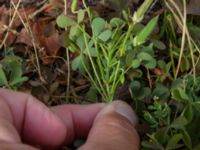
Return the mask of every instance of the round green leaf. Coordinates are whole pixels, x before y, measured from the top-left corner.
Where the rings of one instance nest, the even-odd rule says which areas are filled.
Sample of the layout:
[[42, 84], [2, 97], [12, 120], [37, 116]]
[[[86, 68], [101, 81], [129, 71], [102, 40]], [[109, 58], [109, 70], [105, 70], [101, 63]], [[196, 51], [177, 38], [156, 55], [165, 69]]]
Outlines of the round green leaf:
[[76, 36], [79, 36], [80, 32], [79, 27], [78, 29], [78, 25], [74, 26], [72, 26], [70, 30], [70, 37], [72, 37], [72, 38]]
[[157, 64], [155, 59], [153, 59], [149, 61], [145, 63], [144, 62], [145, 67], [149, 69], [152, 69], [156, 67], [156, 63]]
[[85, 15], [85, 11], [82, 9], [78, 11], [78, 14], [77, 19], [78, 23], [81, 23], [84, 19]]
[[72, 25], [76, 24], [73, 19], [72, 20], [69, 16], [61, 15], [57, 17], [56, 21], [57, 25], [61, 28], [65, 28], [69, 26], [74, 26]]
[[115, 18], [111, 19], [110, 23], [112, 27], [119, 27], [123, 25], [125, 23], [124, 20], [123, 20], [119, 18]]
[[166, 46], [162, 41], [153, 39], [150, 41], [152, 41], [154, 46], [159, 49], [161, 50], [165, 50], [166, 48]]
[[187, 119], [183, 116], [179, 116], [181, 117], [175, 118], [177, 119], [173, 121], [171, 125], [171, 127], [177, 129], [181, 129], [187, 125], [188, 123]]
[[149, 54], [145, 52], [142, 52], [138, 54], [138, 59], [143, 60], [149, 61], [153, 59], [153, 57]]
[[134, 69], [139, 67], [141, 62], [139, 61], [141, 60], [135, 59], [132, 61], [132, 66]]
[[193, 119], [194, 115], [193, 108], [191, 104], [187, 104], [189, 105], [184, 109], [183, 114], [185, 118], [186, 118], [188, 122], [191, 122]]
[[97, 36], [104, 30], [106, 25], [106, 21], [102, 18], [98, 17], [99, 18], [95, 18], [92, 22], [92, 27], [93, 33], [96, 37]]
[[71, 65], [72, 69], [72, 70], [77, 71], [78, 70], [82, 73], [86, 72], [85, 71], [85, 67], [84, 69], [83, 63], [85, 63], [82, 57], [80, 56], [77, 57], [73, 60]]
[[98, 36], [99, 39], [105, 42], [109, 40], [111, 38], [112, 34], [113, 33], [109, 30], [107, 30], [103, 32]]
[[144, 65], [146, 68], [151, 69], [155, 68], [157, 63], [155, 59], [148, 53], [144, 52], [142, 52], [137, 55], [139, 56], [137, 56], [139, 60], [143, 61]]

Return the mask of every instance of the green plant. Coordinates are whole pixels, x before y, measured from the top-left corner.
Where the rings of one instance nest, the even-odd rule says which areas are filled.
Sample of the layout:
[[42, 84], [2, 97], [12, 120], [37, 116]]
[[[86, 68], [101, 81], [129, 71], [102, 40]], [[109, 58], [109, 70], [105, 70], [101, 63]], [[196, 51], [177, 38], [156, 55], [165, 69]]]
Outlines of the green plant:
[[23, 76], [22, 66], [21, 59], [19, 57], [12, 55], [13, 56], [9, 55], [11, 56], [6, 56], [1, 60], [0, 65], [0, 85], [1, 87], [5, 87], [11, 89], [15, 89], [20, 86], [23, 82], [28, 80], [28, 78]]
[[[199, 98], [200, 86], [199, 70], [197, 66], [199, 66], [199, 60], [198, 35], [193, 39], [190, 35], [190, 31], [194, 34], [194, 32], [199, 32], [199, 28], [190, 23], [187, 28], [186, 1], [183, 0], [183, 15], [174, 0], [164, 1], [169, 10], [165, 10], [158, 22], [158, 16], [152, 17], [145, 26], [141, 22], [153, 1], [151, 0], [146, 0], [136, 12], [132, 16], [129, 11], [122, 11], [123, 18], [114, 18], [108, 20], [94, 15], [83, 1], [85, 8], [79, 10], [76, 6], [76, 0], [72, 6], [72, 12], [76, 15], [76, 19], [73, 19], [68, 16], [60, 15], [57, 19], [57, 25], [61, 28], [67, 28], [69, 32], [64, 39], [63, 45], [69, 49], [73, 53], [77, 53], [80, 55], [75, 57], [71, 64], [74, 71], [78, 71], [91, 81], [91, 86], [87, 96], [95, 99], [99, 98], [98, 92], [104, 102], [111, 102], [119, 86], [123, 84], [125, 80], [130, 82], [129, 89], [131, 96], [134, 101], [134, 109], [137, 113], [140, 119], [141, 124], [148, 129], [145, 131], [141, 132], [142, 142], [142, 149], [146, 150], [153, 149], [163, 150], [182, 149], [193, 149], [197, 150], [200, 146], [198, 142], [200, 138], [200, 134], [196, 134], [200, 128], [195, 126], [200, 121], [200, 105]], [[162, 27], [154, 31], [158, 23]], [[176, 32], [178, 27], [181, 31], [180, 33]], [[161, 29], [159, 33], [152, 32]]]
[[[86, 6], [84, 0], [85, 9], [76, 11], [77, 15], [77, 21], [73, 20], [68, 16], [60, 15], [57, 19], [57, 23], [59, 27], [64, 28], [68, 27], [70, 31], [68, 36], [65, 40], [65, 46], [68, 47], [71, 52], [80, 51], [80, 56], [76, 57], [72, 63], [72, 69], [79, 69], [82, 73], [86, 72], [88, 77], [92, 84], [98, 91], [101, 95], [104, 101], [108, 102], [112, 101], [115, 93], [120, 84], [123, 84], [125, 79], [125, 75], [131, 68], [136, 69], [141, 65], [148, 69], [156, 68], [156, 63], [152, 49], [152, 45], [146, 47], [144, 44], [154, 29], [158, 21], [158, 17], [154, 17], [145, 27], [140, 24], [140, 22], [144, 17], [144, 15], [148, 8], [151, 4], [153, 0], [146, 0], [144, 3], [133, 16], [130, 15], [124, 11], [123, 13], [125, 19], [118, 18], [114, 18], [109, 21], [99, 17], [93, 16], [88, 7]], [[89, 18], [89, 26], [86, 25], [84, 21], [86, 11]], [[140, 51], [141, 48], [145, 48], [148, 49], [144, 51]], [[123, 61], [126, 59], [128, 61]]]
[[[192, 75], [188, 75], [177, 79], [173, 81], [170, 87], [166, 88], [162, 84], [158, 84], [151, 90], [150, 88], [146, 87], [145, 83], [139, 80], [131, 83], [130, 87], [133, 97], [138, 104], [136, 110], [142, 119], [143, 118], [150, 128], [150, 130], [146, 136], [146, 141], [144, 137], [142, 144], [143, 149], [156, 149], [160, 150], [181, 149], [198, 149], [199, 145], [198, 139], [200, 138], [200, 134], [198, 134], [199, 127], [195, 127], [195, 124], [197, 124], [200, 116], [200, 104], [198, 95], [200, 90], [200, 77], [196, 77], [196, 82], [194, 82], [194, 78]], [[147, 98], [153, 100], [153, 102], [149, 101]]]

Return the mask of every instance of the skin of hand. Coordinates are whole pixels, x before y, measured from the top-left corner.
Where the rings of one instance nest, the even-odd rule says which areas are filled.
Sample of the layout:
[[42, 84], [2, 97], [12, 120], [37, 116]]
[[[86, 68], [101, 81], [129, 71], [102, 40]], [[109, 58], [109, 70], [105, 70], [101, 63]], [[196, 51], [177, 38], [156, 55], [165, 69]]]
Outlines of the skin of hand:
[[62, 105], [49, 108], [32, 96], [27, 94], [1, 89], [0, 90], [0, 150], [27, 150], [50, 149], [55, 149], [62, 145], [70, 144], [75, 138], [88, 138], [85, 144], [78, 149], [81, 150], [139, 150], [139, 137], [134, 127], [137, 123], [137, 119], [135, 114], [127, 104], [121, 101], [115, 101], [110, 104], [75, 105]]

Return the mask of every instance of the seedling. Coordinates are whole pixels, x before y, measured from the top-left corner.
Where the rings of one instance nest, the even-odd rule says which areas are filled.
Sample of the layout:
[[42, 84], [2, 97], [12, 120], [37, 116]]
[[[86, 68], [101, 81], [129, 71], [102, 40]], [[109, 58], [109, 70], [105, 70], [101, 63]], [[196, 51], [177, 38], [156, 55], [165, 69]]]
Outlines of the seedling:
[[[119, 85], [123, 84], [125, 79], [125, 75], [131, 68], [135, 69], [142, 65], [146, 68], [150, 69], [155, 68], [156, 62], [154, 58], [153, 53], [147, 52], [142, 52], [137, 49], [143, 47], [143, 44], [147, 41], [149, 36], [152, 32], [156, 26], [159, 17], [155, 17], [144, 27], [142, 27], [140, 31], [134, 34], [134, 29], [141, 23], [139, 23], [143, 18], [145, 13], [152, 2], [152, 0], [146, 0], [139, 10], [135, 12], [133, 16], [129, 16], [125, 11], [124, 16], [128, 16], [128, 20], [119, 18], [114, 18], [109, 21], [99, 17], [93, 16], [88, 7], [86, 6], [84, 0], [83, 2], [85, 9], [76, 11], [77, 15], [77, 21], [73, 20], [69, 16], [65, 16], [61, 15], [57, 18], [57, 23], [59, 27], [64, 28], [69, 28], [70, 32], [66, 40], [65, 46], [67, 46], [71, 52], [79, 51], [81, 55], [73, 60], [72, 65], [72, 69], [76, 70], [79, 69], [82, 73], [86, 72], [88, 78], [91, 82], [96, 88], [101, 95], [104, 101], [111, 102]], [[89, 28], [84, 21], [85, 15], [86, 12], [89, 17]], [[124, 62], [124, 58], [125, 59], [129, 57], [133, 57], [131, 58], [131, 62]], [[74, 2], [72, 6], [74, 9]], [[145, 10], [143, 8], [145, 4]]]
[[2, 61], [1, 59], [0, 66], [0, 85], [1, 87], [5, 87], [11, 89], [15, 89], [21, 85], [24, 82], [28, 80], [28, 78], [23, 76], [22, 65], [22, 64], [19, 57], [15, 56], [6, 56]]

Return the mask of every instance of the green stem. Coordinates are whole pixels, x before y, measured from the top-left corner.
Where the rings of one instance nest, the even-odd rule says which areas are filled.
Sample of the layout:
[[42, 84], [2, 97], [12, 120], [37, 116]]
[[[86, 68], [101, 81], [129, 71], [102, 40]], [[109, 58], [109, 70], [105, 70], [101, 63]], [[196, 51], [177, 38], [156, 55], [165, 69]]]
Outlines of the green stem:
[[172, 68], [174, 79], [176, 75], [176, 69], [174, 59], [173, 52], [173, 48], [171, 40], [170, 42], [170, 55], [172, 66]]
[[119, 50], [120, 50], [120, 56], [123, 56], [125, 53], [125, 47], [128, 40], [128, 38], [130, 38], [132, 31], [134, 27], [135, 23], [131, 23], [128, 28], [128, 29], [125, 39], [123, 41], [122, 45]]
[[93, 59], [89, 50], [89, 48], [87, 38], [85, 32], [83, 32], [84, 40], [86, 47], [87, 54], [88, 54], [91, 65], [94, 72], [94, 74], [97, 80], [98, 84], [100, 87], [100, 88], [105, 95], [106, 95], [106, 93], [103, 86], [101, 82], [101, 80], [99, 76], [95, 67], [95, 65]]
[[119, 72], [120, 61], [119, 60], [116, 68], [115, 71], [116, 69], [115, 74], [114, 80], [112, 85], [111, 92], [114, 93], [116, 89], [117, 85], [116, 82]]
[[[105, 93], [102, 93], [101, 89], [99, 87], [96, 83], [89, 71], [85, 63], [85, 61], [83, 61], [83, 64], [84, 70], [85, 68], [87, 75], [88, 73], [89, 79], [86, 75], [85, 77], [89, 80], [90, 80], [93, 85], [94, 85], [101, 95], [103, 99], [107, 99], [107, 96], [103, 94]], [[84, 57], [82, 52], [81, 51], [81, 56], [82, 60], [84, 60]]]

